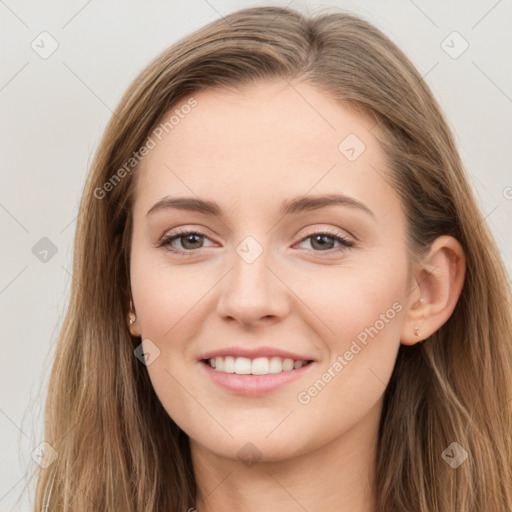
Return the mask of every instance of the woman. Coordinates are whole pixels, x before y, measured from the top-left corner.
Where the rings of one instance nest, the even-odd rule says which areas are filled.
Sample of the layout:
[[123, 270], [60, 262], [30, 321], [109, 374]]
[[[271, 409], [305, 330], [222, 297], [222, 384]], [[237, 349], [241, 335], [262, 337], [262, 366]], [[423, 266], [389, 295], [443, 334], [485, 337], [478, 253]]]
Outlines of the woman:
[[405, 55], [379, 30], [357, 17], [339, 12], [308, 18], [288, 8], [260, 7], [241, 10], [202, 28], [166, 50], [139, 75], [123, 97], [103, 136], [84, 191], [77, 228], [71, 301], [58, 344], [48, 395], [45, 438], [59, 456], [39, 474], [35, 510], [170, 511], [266, 510], [502, 512], [512, 509], [511, 312], [505, 269], [469, 185], [451, 133], [431, 92]]

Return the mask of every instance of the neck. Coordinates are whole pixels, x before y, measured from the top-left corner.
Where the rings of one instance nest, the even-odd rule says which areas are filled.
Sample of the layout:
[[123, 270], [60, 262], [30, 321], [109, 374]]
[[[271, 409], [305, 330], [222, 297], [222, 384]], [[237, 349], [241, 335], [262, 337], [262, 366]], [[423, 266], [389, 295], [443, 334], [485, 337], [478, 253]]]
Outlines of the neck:
[[252, 512], [277, 509], [281, 512], [296, 512], [301, 509], [311, 512], [375, 512], [375, 483], [374, 474], [381, 406], [380, 402], [369, 414], [349, 431], [313, 450], [285, 460], [271, 461], [264, 458], [250, 467], [240, 460], [219, 456], [191, 440], [191, 452], [198, 493], [196, 505], [197, 512], [240, 512]]

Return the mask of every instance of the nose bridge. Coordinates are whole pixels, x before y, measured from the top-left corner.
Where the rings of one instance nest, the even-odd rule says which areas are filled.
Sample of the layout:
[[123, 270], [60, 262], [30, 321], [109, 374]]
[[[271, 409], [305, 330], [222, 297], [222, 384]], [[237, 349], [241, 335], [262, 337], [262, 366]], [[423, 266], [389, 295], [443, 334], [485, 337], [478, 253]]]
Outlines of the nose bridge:
[[[232, 317], [244, 323], [250, 323], [267, 316], [280, 316], [284, 314], [287, 300], [281, 282], [270, 268], [272, 264], [272, 255], [267, 243], [258, 241], [255, 236], [248, 235], [235, 247], [232, 269], [222, 289], [222, 296], [219, 302], [219, 314]], [[270, 237], [264, 237], [267, 242]]]

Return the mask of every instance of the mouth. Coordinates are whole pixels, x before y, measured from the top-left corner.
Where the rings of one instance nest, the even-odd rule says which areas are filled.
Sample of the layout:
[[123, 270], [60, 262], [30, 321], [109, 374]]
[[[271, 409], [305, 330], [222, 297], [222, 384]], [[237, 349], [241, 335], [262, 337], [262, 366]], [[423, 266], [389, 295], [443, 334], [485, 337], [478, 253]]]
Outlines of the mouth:
[[314, 369], [317, 364], [316, 360], [309, 360], [295, 359], [277, 356], [248, 358], [225, 355], [199, 360], [199, 364], [203, 374], [211, 383], [232, 394], [240, 396], [252, 397], [263, 396], [277, 391], [301, 379], [305, 379]]
[[297, 360], [289, 358], [284, 358], [276, 356], [272, 357], [261, 357], [253, 358], [229, 356], [217, 356], [215, 357], [201, 360], [201, 362], [218, 372], [227, 374], [248, 375], [267, 375], [293, 371], [309, 365], [314, 361], [311, 360]]

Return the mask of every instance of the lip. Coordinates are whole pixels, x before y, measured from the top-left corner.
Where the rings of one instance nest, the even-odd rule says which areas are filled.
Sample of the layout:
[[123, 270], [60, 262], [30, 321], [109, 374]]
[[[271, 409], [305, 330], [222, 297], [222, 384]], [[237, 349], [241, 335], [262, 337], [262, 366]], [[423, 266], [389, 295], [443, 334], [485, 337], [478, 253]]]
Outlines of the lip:
[[284, 359], [289, 358], [294, 360], [311, 361], [315, 361], [312, 357], [300, 355], [292, 352], [276, 348], [277, 347], [266, 346], [251, 348], [246, 348], [238, 346], [230, 347], [210, 351], [203, 354], [199, 357], [199, 360], [207, 360], [218, 356], [221, 357], [231, 356], [236, 357], [245, 357], [250, 359], [254, 359], [258, 357], [280, 357]]
[[243, 375], [227, 373], [213, 369], [207, 362], [201, 361], [199, 363], [200, 368], [212, 382], [224, 389], [239, 395], [250, 396], [258, 396], [273, 392], [302, 377], [317, 364], [313, 361], [300, 368], [274, 374], [260, 375], [255, 375], [249, 374]]

